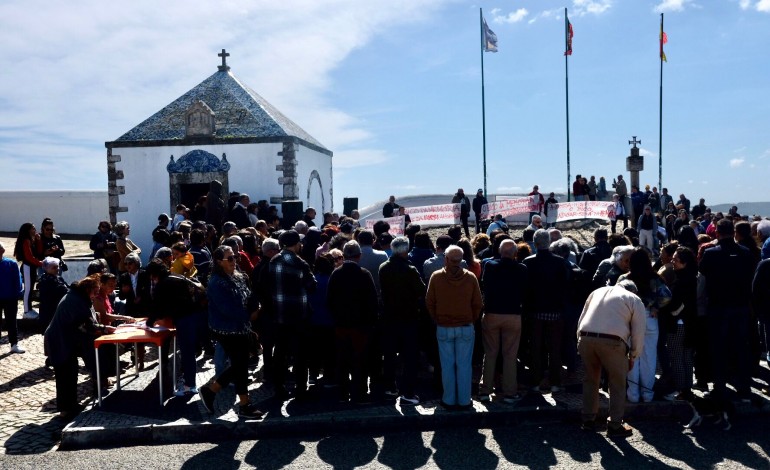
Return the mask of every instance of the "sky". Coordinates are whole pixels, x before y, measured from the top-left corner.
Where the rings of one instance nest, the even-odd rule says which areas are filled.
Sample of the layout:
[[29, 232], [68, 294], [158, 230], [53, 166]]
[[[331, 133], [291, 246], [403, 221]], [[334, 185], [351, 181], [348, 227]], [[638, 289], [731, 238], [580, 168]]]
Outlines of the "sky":
[[390, 196], [451, 193], [462, 186], [470, 195], [483, 186], [480, 9], [498, 39], [499, 53], [484, 53], [487, 189], [489, 193], [522, 193], [538, 183], [542, 192], [562, 192], [568, 187], [565, 70], [564, 7], [574, 28], [573, 53], [568, 59], [570, 173], [609, 178], [624, 174], [631, 136], [637, 136], [645, 161], [640, 183], [658, 185], [660, 60], [659, 51], [660, 14], [664, 12], [667, 62], [663, 64], [663, 184], [672, 194], [719, 203], [769, 200], [770, 138], [767, 106], [770, 101], [770, 63], [767, 48], [770, 32], [770, 0], [494, 0], [483, 4], [459, 0], [350, 0], [100, 1], [4, 0], [0, 5], [0, 190], [107, 189], [105, 146], [214, 73], [221, 60], [215, 54], [227, 48], [232, 73], [334, 152], [334, 206], [341, 212], [343, 197], [358, 197], [360, 208]]

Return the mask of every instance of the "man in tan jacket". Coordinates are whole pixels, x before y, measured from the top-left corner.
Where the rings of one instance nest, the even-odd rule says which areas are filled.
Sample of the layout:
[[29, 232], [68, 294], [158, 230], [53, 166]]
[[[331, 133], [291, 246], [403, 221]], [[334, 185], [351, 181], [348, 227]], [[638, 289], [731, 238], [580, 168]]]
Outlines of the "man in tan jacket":
[[583, 387], [582, 429], [590, 431], [596, 430], [595, 420], [598, 409], [598, 399], [599, 381], [602, 367], [607, 370], [609, 382], [610, 401], [607, 433], [608, 437], [629, 437], [633, 429], [623, 422], [626, 393], [626, 376], [634, 360], [643, 352], [646, 317], [644, 306], [640, 298], [636, 295], [637, 287], [631, 280], [623, 280], [614, 286], [602, 287], [592, 292], [586, 302], [578, 323], [578, 350], [585, 365], [586, 370]]
[[451, 245], [445, 252], [445, 267], [431, 275], [426, 298], [427, 309], [437, 326], [437, 337], [442, 373], [443, 394], [442, 407], [451, 410], [471, 408], [472, 359], [475, 335], [474, 324], [482, 310], [482, 297], [477, 279], [471, 272], [462, 268], [463, 252], [459, 246]]

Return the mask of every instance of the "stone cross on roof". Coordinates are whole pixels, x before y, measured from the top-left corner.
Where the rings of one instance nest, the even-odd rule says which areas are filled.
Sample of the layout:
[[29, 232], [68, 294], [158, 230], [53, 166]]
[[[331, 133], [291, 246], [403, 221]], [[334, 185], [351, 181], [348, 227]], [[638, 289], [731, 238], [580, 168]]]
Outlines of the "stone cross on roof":
[[217, 67], [219, 71], [229, 71], [230, 67], [226, 64], [226, 58], [231, 55], [225, 51], [227, 50], [223, 49], [222, 48], [222, 52], [217, 55], [222, 58], [222, 65]]
[[637, 144], [641, 144], [642, 143], [641, 140], [638, 140], [637, 142], [636, 136], [632, 136], [633, 138], [633, 140], [632, 141], [628, 141], [629, 145], [633, 144], [633, 147], [636, 148]]

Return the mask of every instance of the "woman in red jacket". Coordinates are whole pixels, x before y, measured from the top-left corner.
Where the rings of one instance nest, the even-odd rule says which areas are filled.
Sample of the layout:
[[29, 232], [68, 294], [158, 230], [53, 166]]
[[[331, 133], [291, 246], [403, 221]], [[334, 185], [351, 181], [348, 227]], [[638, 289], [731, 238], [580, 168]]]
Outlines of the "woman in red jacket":
[[22, 262], [22, 274], [24, 281], [24, 296], [23, 300], [24, 312], [24, 318], [33, 319], [38, 318], [38, 312], [31, 308], [31, 293], [34, 287], [37, 276], [37, 269], [42, 267], [42, 261], [37, 258], [33, 249], [39, 236], [35, 227], [32, 223], [26, 222], [20, 227], [14, 250], [14, 254], [17, 260]]

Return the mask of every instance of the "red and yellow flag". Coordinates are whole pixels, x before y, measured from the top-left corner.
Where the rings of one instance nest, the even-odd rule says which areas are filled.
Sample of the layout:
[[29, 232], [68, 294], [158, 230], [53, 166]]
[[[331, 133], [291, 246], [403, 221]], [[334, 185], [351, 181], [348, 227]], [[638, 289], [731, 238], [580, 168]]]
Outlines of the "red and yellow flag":
[[565, 14], [565, 19], [566, 23], [565, 28], [565, 50], [564, 55], [572, 55], [572, 39], [574, 34], [573, 29], [571, 23]]
[[660, 59], [665, 62], [667, 62], [667, 59], [663, 48], [664, 44], [668, 43], [667, 35], [663, 30], [663, 26], [661, 21], [660, 40]]

